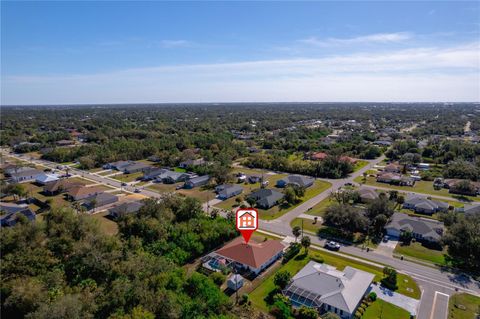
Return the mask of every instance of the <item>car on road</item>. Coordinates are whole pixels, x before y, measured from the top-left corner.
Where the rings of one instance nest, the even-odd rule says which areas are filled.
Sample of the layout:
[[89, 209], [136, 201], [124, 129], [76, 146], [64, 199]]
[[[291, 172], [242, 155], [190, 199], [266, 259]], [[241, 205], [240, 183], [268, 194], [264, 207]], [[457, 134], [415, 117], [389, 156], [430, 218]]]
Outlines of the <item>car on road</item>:
[[136, 188], [135, 188], [134, 192], [136, 193], [140, 193], [140, 189]]
[[388, 242], [389, 238], [388, 234], [387, 236], [386, 234], [383, 238], [383, 242]]
[[123, 182], [122, 181], [121, 186], [127, 186], [127, 183]]
[[340, 244], [334, 241], [327, 241], [325, 244], [325, 248], [329, 249], [330, 250], [338, 251], [340, 248]]

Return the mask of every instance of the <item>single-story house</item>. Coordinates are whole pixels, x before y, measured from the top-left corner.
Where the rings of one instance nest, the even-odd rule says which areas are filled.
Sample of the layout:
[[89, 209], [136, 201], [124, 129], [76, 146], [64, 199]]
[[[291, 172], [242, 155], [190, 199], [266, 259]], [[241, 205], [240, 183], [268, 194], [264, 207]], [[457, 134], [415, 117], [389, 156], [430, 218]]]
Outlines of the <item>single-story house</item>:
[[415, 182], [413, 178], [405, 176], [401, 174], [396, 173], [382, 172], [377, 175], [376, 180], [378, 182], [386, 183], [391, 184], [403, 186], [414, 186]]
[[33, 168], [28, 167], [19, 171], [10, 174], [10, 180], [17, 183], [23, 182], [27, 182], [36, 180], [40, 175], [44, 174], [44, 172], [40, 170]]
[[366, 294], [375, 275], [349, 266], [345, 267], [343, 271], [338, 270], [332, 266], [309, 261], [292, 279], [286, 288], [282, 291], [285, 296], [288, 297], [294, 307], [306, 306], [316, 309], [319, 313], [330, 312], [337, 314], [342, 319], [351, 319]]
[[109, 214], [112, 218], [116, 219], [125, 215], [128, 214], [136, 213], [145, 205], [143, 201], [134, 201], [132, 202], [126, 202], [118, 206], [111, 208], [108, 210]]
[[60, 179], [58, 180], [46, 183], [43, 189], [44, 192], [49, 195], [53, 195], [65, 192], [69, 192], [72, 188], [79, 187], [83, 186], [83, 183], [71, 181], [67, 179]]
[[150, 165], [145, 163], [139, 162], [133, 162], [133, 163], [124, 167], [120, 170], [122, 171], [126, 174], [130, 174], [140, 172], [144, 172], [149, 170], [153, 167]]
[[238, 237], [213, 253], [214, 256], [223, 258], [227, 260], [227, 264], [233, 265], [237, 270], [242, 271], [251, 272], [257, 276], [258, 274], [267, 268], [282, 256], [285, 247], [280, 240], [268, 240], [264, 242], [258, 243], [250, 241], [247, 245], [242, 237]]
[[252, 198], [255, 199], [257, 207], [265, 209], [268, 209], [276, 205], [283, 199], [284, 195], [284, 194], [275, 190], [269, 189], [258, 189], [248, 195], [248, 198]]
[[142, 180], [147, 181], [152, 180], [166, 171], [166, 169], [162, 168], [154, 168], [144, 172], [142, 179]]
[[185, 188], [190, 189], [195, 187], [199, 187], [207, 184], [210, 180], [210, 176], [208, 175], [202, 175], [204, 176], [200, 176], [192, 178], [185, 182], [184, 187]]
[[241, 194], [243, 191], [243, 187], [239, 185], [235, 184], [224, 184], [216, 187], [215, 190], [218, 194], [218, 198], [225, 200], [234, 196]]
[[155, 180], [160, 181], [166, 184], [172, 184], [180, 182], [184, 182], [194, 177], [192, 174], [180, 172], [177, 172], [169, 170], [165, 170], [164, 172], [156, 177]]
[[189, 167], [202, 165], [206, 163], [206, 161], [202, 158], [198, 159], [192, 159], [181, 162], [179, 165], [180, 168], [185, 168]]
[[100, 193], [104, 192], [104, 189], [95, 186], [89, 187], [82, 185], [80, 186], [73, 187], [67, 192], [67, 196], [71, 199], [75, 201], [82, 200], [97, 194]]
[[0, 225], [3, 227], [8, 227], [13, 226], [17, 223], [18, 219], [21, 215], [25, 216], [28, 220], [32, 221], [36, 219], [36, 214], [25, 204], [20, 205], [12, 203], [0, 202], [0, 211], [5, 213], [0, 216]]
[[132, 164], [134, 162], [132, 161], [118, 161], [116, 162], [108, 163], [104, 165], [103, 166], [104, 169], [114, 169], [119, 171], [123, 171], [124, 168]]
[[277, 181], [276, 186], [282, 188], [283, 188], [290, 184], [295, 185], [301, 187], [307, 188], [313, 185], [314, 181], [314, 179], [310, 177], [306, 176], [298, 175], [290, 175]]
[[58, 180], [59, 180], [59, 176], [56, 174], [48, 174], [44, 173], [40, 175], [35, 179], [35, 181], [36, 183], [42, 185], [46, 185], [47, 183], [54, 182]]
[[467, 215], [480, 214], [480, 204], [478, 203], [474, 203], [476, 204], [465, 204], [463, 208], [457, 208], [456, 211], [460, 213], [463, 213]]
[[416, 213], [433, 214], [439, 212], [447, 212], [449, 207], [448, 203], [429, 199], [419, 195], [414, 195], [412, 196], [408, 196], [403, 205], [403, 208], [414, 210]]
[[357, 163], [358, 161], [358, 159], [347, 156], [340, 156], [339, 160], [342, 161], [347, 162], [353, 165]]
[[321, 152], [315, 152], [310, 155], [310, 159], [313, 160], [317, 161], [324, 160], [328, 155], [327, 153]]
[[398, 239], [403, 232], [411, 232], [413, 237], [414, 238], [421, 241], [435, 242], [439, 242], [444, 232], [444, 223], [430, 219], [411, 216], [403, 213], [394, 213], [389, 223], [384, 227], [388, 235]]
[[249, 175], [247, 179], [249, 183], [253, 184], [258, 183], [262, 181], [262, 176], [258, 175]]
[[385, 146], [391, 146], [392, 144], [392, 142], [387, 140], [377, 140], [373, 142], [374, 145]]
[[[464, 195], [472, 196], [476, 196], [480, 191], [480, 182], [474, 182], [469, 180], [455, 179], [445, 179], [443, 182], [443, 187], [449, 189], [449, 193]], [[471, 191], [462, 190], [457, 187], [458, 183], [468, 181], [470, 185]]]
[[361, 187], [358, 191], [361, 202], [366, 203], [368, 203], [378, 198], [379, 198], [379, 193], [376, 192], [375, 189], [366, 187]]
[[112, 204], [118, 201], [118, 197], [112, 194], [104, 192], [100, 193], [98, 193], [88, 197], [82, 200], [81, 206], [85, 207], [88, 211], [89, 210], [105, 206], [111, 204]]
[[239, 274], [233, 274], [228, 278], [227, 283], [227, 287], [233, 291], [236, 291], [242, 287], [244, 283], [244, 278]]
[[391, 163], [387, 165], [386, 165], [384, 169], [383, 170], [384, 172], [393, 173], [401, 173], [403, 168], [403, 166], [397, 163]]

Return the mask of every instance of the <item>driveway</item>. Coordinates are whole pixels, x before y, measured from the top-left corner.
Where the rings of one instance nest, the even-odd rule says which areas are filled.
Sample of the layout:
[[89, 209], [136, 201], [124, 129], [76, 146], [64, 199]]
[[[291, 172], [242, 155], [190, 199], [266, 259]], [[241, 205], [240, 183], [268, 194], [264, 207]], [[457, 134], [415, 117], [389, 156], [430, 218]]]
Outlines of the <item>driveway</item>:
[[398, 240], [394, 240], [390, 239], [386, 242], [381, 241], [381, 242], [377, 247], [375, 250], [376, 253], [391, 257], [395, 248], [399, 241]]
[[392, 291], [383, 287], [376, 285], [371, 285], [368, 293], [372, 292], [376, 292], [378, 298], [395, 305], [404, 309], [410, 312], [410, 314], [415, 315], [417, 314], [417, 311], [420, 301]]

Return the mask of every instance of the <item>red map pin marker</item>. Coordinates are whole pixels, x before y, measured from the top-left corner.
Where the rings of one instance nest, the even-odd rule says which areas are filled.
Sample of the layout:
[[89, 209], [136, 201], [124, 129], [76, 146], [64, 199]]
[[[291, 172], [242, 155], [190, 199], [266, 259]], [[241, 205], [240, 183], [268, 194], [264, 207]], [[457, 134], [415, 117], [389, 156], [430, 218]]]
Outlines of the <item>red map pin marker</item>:
[[236, 213], [236, 226], [237, 230], [241, 232], [241, 233], [247, 245], [253, 232], [258, 229], [258, 213], [256, 209], [250, 208], [243, 209], [239, 208]]

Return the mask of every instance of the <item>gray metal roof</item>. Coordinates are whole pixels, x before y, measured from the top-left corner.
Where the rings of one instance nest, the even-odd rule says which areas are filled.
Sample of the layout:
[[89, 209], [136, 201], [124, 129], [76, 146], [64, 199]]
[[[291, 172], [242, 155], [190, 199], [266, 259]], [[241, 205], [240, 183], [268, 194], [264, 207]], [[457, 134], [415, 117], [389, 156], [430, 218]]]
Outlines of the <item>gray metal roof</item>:
[[290, 175], [286, 177], [281, 179], [280, 181], [282, 181], [286, 184], [294, 184], [298, 185], [302, 187], [307, 187], [311, 185], [314, 181], [314, 179], [310, 177], [301, 175]]

